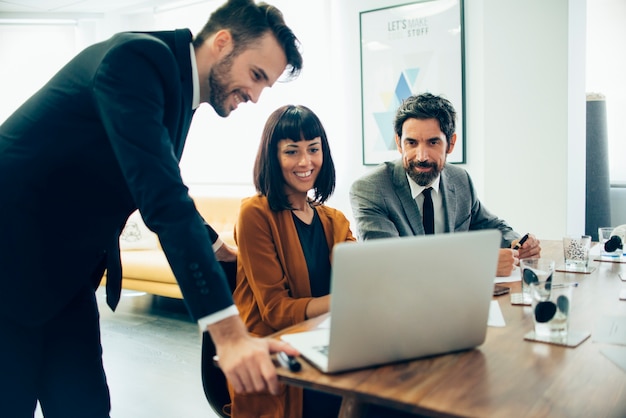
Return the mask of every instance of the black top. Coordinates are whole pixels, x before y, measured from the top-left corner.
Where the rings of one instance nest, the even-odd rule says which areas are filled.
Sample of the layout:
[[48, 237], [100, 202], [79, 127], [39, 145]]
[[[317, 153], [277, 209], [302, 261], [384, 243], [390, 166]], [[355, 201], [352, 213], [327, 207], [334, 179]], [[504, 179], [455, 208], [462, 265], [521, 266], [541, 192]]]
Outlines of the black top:
[[311, 293], [313, 297], [317, 297], [324, 296], [330, 293], [330, 254], [323, 227], [323, 226], [315, 209], [313, 219], [310, 225], [305, 223], [294, 214], [293, 217], [307, 266], [310, 281]]

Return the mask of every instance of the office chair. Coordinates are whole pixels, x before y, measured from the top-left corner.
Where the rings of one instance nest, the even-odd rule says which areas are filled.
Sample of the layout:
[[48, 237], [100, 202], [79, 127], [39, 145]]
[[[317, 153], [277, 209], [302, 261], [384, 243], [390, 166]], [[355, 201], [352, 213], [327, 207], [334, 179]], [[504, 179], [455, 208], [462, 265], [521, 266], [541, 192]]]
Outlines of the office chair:
[[[216, 353], [216, 349], [208, 332], [204, 331], [202, 338], [201, 371], [203, 387], [205, 395], [211, 407], [218, 416], [224, 418], [230, 417], [229, 405], [231, 401], [225, 376], [221, 370], [214, 364], [213, 359]], [[232, 293], [235, 289], [236, 277], [236, 262], [220, 262], [226, 274], [231, 291]]]

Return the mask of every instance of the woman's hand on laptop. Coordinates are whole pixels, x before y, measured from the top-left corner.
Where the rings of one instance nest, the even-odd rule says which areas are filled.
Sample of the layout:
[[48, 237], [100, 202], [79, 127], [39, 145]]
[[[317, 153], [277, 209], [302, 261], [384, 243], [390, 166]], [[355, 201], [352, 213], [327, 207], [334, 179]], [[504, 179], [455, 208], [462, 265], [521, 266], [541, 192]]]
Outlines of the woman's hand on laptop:
[[499, 277], [506, 277], [510, 276], [513, 271], [515, 267], [519, 262], [518, 251], [511, 249], [505, 248], [499, 250], [498, 262], [496, 276]]

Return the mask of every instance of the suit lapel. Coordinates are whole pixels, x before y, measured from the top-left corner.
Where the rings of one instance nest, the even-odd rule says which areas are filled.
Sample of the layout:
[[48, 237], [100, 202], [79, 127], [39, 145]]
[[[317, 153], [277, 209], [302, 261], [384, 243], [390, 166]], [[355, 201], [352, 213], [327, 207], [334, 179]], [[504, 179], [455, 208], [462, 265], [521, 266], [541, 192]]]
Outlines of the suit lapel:
[[192, 38], [191, 32], [187, 29], [180, 29], [173, 31], [150, 32], [150, 34], [160, 39], [168, 45], [178, 64], [179, 68], [181, 94], [179, 103], [180, 115], [176, 126], [170, 127], [173, 142], [172, 146], [177, 159], [181, 159], [184, 146], [194, 112], [191, 108], [193, 92], [193, 87], [190, 51], [190, 45]]
[[456, 196], [454, 184], [450, 179], [448, 172], [445, 167], [441, 174], [441, 178], [440, 189], [442, 193], [443, 208], [446, 216], [446, 220], [447, 224], [446, 228], [446, 232], [454, 232], [454, 221], [456, 218]]
[[180, 29], [175, 31], [174, 36], [175, 38], [173, 51], [175, 55], [180, 68], [182, 93], [181, 98], [181, 118], [175, 141], [174, 148], [175, 154], [179, 160], [182, 156], [183, 149], [193, 116], [194, 111], [191, 107], [193, 92], [193, 85], [190, 52], [191, 33], [186, 29]]
[[425, 234], [420, 213], [419, 208], [412, 196], [402, 161], [403, 160], [397, 160], [391, 165], [394, 190], [402, 206], [405, 216], [408, 221], [414, 235], [421, 235]]

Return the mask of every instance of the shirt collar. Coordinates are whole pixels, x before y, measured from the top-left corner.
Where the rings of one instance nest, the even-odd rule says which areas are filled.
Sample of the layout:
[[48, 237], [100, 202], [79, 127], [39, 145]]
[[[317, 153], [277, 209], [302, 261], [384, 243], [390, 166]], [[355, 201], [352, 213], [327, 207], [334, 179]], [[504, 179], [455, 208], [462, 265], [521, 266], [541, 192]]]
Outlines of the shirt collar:
[[431, 186], [437, 195], [439, 192], [440, 179], [440, 175], [437, 176], [429, 186], [421, 186], [416, 183], [407, 173], [406, 175], [408, 180], [413, 200], [419, 195], [420, 195], [424, 189]]
[[198, 71], [195, 54], [195, 51], [191, 42], [190, 45], [190, 52], [192, 72], [192, 82], [193, 88], [192, 105], [192, 109], [196, 109], [200, 104], [199, 89], [199, 78]]

